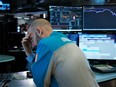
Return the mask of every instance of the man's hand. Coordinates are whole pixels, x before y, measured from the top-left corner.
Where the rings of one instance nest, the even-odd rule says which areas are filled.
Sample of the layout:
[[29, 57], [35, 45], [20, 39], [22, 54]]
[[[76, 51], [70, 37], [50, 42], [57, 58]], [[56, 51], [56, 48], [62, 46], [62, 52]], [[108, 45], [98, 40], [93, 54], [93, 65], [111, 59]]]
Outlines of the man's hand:
[[31, 35], [26, 35], [22, 40], [21, 42], [25, 52], [27, 56], [32, 53], [32, 40], [30, 36]]

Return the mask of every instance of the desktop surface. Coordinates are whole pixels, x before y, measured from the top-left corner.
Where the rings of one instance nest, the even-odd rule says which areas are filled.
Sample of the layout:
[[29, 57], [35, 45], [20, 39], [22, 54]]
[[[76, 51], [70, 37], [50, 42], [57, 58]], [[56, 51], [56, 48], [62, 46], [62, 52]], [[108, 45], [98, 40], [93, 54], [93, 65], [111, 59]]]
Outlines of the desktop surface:
[[116, 79], [116, 72], [110, 73], [103, 73], [95, 72], [94, 70], [96, 80], [98, 83], [107, 81], [111, 80]]
[[[21, 79], [17, 79], [16, 81], [16, 79], [11, 81], [10, 83], [9, 81], [8, 87], [36, 87], [36, 85], [34, 83], [32, 78], [27, 78], [26, 75], [27, 71], [23, 71], [25, 72], [19, 72], [14, 74], [18, 74], [23, 76], [25, 77]], [[116, 79], [116, 73], [107, 73], [103, 74], [103, 73], [94, 72], [95, 74], [96, 81], [99, 83], [104, 82], [111, 80]], [[20, 77], [19, 75], [18, 77]]]
[[0, 63], [7, 62], [9, 62], [15, 60], [15, 57], [14, 56], [4, 55], [0, 55]]
[[23, 80], [14, 80], [9, 83], [8, 87], [36, 87], [36, 86], [33, 81], [33, 79], [27, 79]]
[[8, 87], [36, 87], [36, 85], [34, 83], [32, 78], [28, 78], [27, 76], [27, 72], [29, 71], [22, 71], [24, 72], [19, 72], [13, 73], [14, 75], [13, 76], [15, 79], [10, 82], [9, 81]]

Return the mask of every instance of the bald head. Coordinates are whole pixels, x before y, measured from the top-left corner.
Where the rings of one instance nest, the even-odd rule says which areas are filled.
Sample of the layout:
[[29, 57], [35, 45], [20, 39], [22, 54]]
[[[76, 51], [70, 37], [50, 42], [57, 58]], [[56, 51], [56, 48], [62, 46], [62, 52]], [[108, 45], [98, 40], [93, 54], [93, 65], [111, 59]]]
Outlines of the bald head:
[[52, 28], [50, 22], [45, 19], [37, 19], [33, 21], [28, 30], [28, 32], [37, 32], [41, 34], [42, 36], [41, 35], [42, 38], [46, 37], [50, 35], [52, 31]]
[[38, 27], [45, 27], [47, 31], [48, 28], [48, 30], [51, 29], [52, 29], [51, 26], [50, 22], [45, 19], [36, 19], [35, 22], [34, 20], [30, 26], [31, 29], [36, 29]]

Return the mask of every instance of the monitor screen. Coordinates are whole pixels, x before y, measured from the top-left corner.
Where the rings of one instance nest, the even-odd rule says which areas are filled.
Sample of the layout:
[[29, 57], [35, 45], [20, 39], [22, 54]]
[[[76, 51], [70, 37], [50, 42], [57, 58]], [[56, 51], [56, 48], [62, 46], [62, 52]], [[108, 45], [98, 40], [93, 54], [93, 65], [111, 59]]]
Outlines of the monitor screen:
[[68, 36], [67, 37], [72, 41], [78, 45], [79, 45], [79, 34], [77, 33], [70, 33], [66, 35]]
[[10, 4], [11, 6], [10, 1], [11, 0], [0, 0], [0, 11], [9, 11], [10, 9]]
[[88, 59], [103, 60], [116, 60], [116, 34], [79, 34], [79, 46], [80, 48], [84, 53], [87, 58]]
[[50, 18], [50, 22], [52, 25], [53, 30], [56, 31], [81, 31], [82, 29], [82, 22], [83, 24], [82, 19], [82, 7], [80, 6], [76, 7], [62, 6], [49, 6]]
[[116, 17], [116, 8], [115, 10], [116, 6], [112, 5], [94, 5], [92, 6], [83, 6], [83, 30], [86, 31], [112, 31], [116, 30], [116, 23], [115, 25]]

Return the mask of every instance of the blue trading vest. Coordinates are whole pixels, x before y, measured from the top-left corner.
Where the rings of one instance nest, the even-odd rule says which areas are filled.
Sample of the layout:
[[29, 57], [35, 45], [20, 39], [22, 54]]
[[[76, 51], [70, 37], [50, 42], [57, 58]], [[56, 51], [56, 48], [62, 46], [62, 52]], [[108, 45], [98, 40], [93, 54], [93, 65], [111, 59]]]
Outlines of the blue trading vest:
[[[33, 77], [34, 81], [37, 86], [38, 87], [44, 87], [44, 81], [48, 67], [52, 56], [55, 51], [61, 47], [68, 43], [72, 43], [72, 41], [67, 38], [68, 37], [63, 34], [56, 32], [52, 32], [52, 34], [48, 37], [42, 39], [39, 43], [37, 47], [36, 54], [38, 54], [38, 58], [37, 62], [36, 62], [32, 65], [32, 69]], [[51, 78], [51, 86], [49, 87], [59, 87], [55, 78], [54, 77], [53, 75]]]

